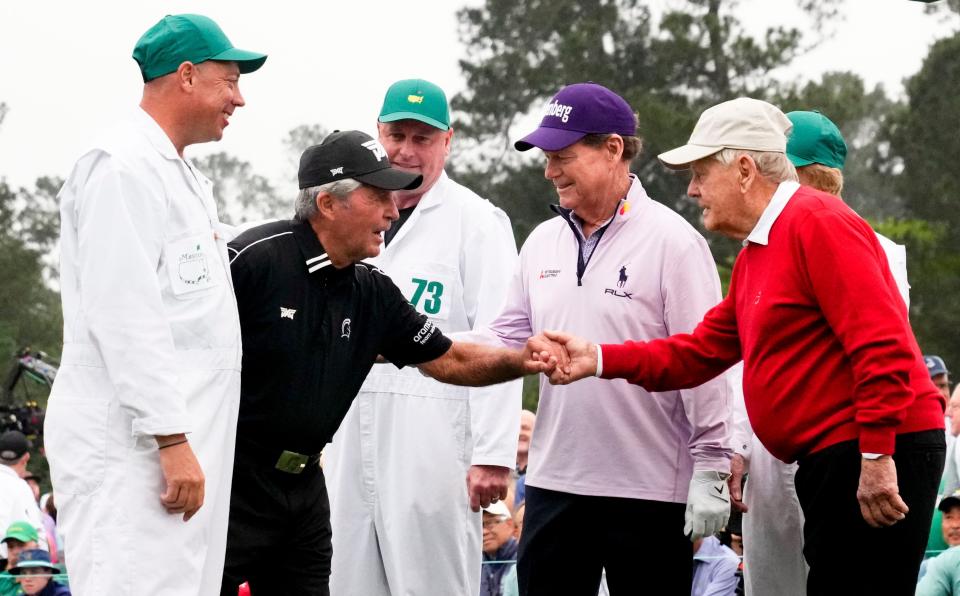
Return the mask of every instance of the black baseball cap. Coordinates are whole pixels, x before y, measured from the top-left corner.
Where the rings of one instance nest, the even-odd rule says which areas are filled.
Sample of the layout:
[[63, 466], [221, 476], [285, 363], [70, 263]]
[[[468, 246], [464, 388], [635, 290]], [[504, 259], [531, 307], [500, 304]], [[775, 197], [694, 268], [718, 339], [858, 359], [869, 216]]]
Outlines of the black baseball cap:
[[360, 131], [335, 131], [329, 135], [319, 144], [307, 148], [301, 156], [298, 174], [299, 189], [303, 189], [321, 185], [343, 179], [351, 178], [374, 187], [387, 190], [410, 190], [418, 187], [422, 181], [422, 176], [392, 168], [386, 151], [379, 141]]
[[951, 508], [960, 504], [960, 488], [952, 493], [943, 497], [938, 504], [938, 509], [942, 512], [948, 512]]
[[9, 463], [16, 463], [29, 450], [30, 444], [27, 438], [22, 432], [15, 430], [9, 430], [0, 435], [0, 462]]

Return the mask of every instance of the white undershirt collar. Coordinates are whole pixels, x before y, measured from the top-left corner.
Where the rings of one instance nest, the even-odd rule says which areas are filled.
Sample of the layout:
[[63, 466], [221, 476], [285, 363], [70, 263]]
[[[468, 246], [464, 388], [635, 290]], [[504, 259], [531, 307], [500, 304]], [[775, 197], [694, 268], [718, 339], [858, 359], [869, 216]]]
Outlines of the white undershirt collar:
[[784, 181], [779, 184], [777, 189], [755, 226], [748, 236], [742, 243], [745, 248], [750, 243], [767, 245], [769, 241], [769, 235], [771, 228], [786, 206], [790, 199], [800, 186], [798, 182], [792, 181]]

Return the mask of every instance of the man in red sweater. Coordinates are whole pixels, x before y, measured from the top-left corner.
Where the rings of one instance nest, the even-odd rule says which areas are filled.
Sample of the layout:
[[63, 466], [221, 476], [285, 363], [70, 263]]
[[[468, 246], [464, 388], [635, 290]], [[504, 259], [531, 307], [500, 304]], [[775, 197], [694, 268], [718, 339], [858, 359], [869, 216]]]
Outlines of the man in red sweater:
[[806, 520], [804, 554], [810, 567], [807, 594], [913, 594], [944, 462], [944, 400], [932, 384], [908, 321], [908, 313], [872, 228], [837, 197], [797, 184], [795, 170], [785, 155], [786, 136], [792, 124], [776, 106], [741, 97], [710, 108], [702, 114], [687, 145], [658, 156], [668, 167], [693, 171], [688, 193], [702, 208], [705, 228], [742, 241], [727, 297], [707, 314], [694, 332], [652, 341], [598, 346], [564, 333], [547, 333], [566, 347], [572, 361], [552, 374], [551, 383], [567, 383], [589, 375], [626, 379], [654, 392], [696, 387], [743, 359], [745, 403], [752, 427], [769, 452], [785, 462], [799, 461], [796, 488]]

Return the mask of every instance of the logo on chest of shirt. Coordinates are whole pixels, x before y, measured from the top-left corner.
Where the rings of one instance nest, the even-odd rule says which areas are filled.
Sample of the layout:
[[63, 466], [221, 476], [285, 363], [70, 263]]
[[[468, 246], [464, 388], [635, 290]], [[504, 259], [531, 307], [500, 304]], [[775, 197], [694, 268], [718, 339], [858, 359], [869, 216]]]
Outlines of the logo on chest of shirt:
[[287, 318], [293, 320], [296, 313], [296, 309], [280, 307], [280, 319]]
[[538, 277], [539, 279], [554, 278], [559, 276], [561, 269], [542, 269]]
[[632, 293], [623, 290], [628, 280], [627, 268], [624, 264], [619, 271], [619, 276], [616, 285], [618, 289], [608, 288], [604, 290], [604, 295], [612, 295], [616, 297], [621, 297], [632, 301]]
[[346, 318], [342, 321], [341, 328], [341, 338], [350, 339], [351, 331], [351, 318]]

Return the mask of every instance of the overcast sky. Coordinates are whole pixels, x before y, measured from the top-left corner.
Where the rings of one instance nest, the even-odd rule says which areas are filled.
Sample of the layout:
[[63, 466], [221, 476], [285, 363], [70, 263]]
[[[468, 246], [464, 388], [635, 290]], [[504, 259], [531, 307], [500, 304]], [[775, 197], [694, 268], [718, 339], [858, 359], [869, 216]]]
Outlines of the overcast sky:
[[[170, 1], [90, 0], [84, 2], [0, 0], [0, 100], [10, 109], [0, 129], [0, 176], [15, 186], [32, 184], [37, 175], [67, 175], [74, 160], [99, 130], [138, 103], [142, 85], [131, 51], [139, 35], [166, 13], [198, 12], [216, 19], [236, 46], [270, 54], [264, 68], [240, 79], [247, 106], [236, 113], [222, 143], [196, 146], [187, 155], [225, 150], [251, 162], [256, 170], [282, 184], [294, 182], [281, 178], [290, 174], [281, 142], [287, 131], [302, 123], [320, 123], [329, 128], [358, 128], [372, 132], [384, 91], [394, 79], [424, 77], [444, 87], [449, 96], [464, 88], [457, 62], [464, 54], [458, 40], [455, 12], [463, 0], [370, 0], [249, 3], [219, 0]], [[901, 80], [918, 70], [931, 42], [956, 27], [956, 22], [923, 15], [923, 4], [906, 0], [847, 0], [835, 38], [799, 60], [780, 76], [811, 79], [828, 70], [853, 70], [870, 84], [883, 83], [887, 89], [901, 94]], [[796, 17], [793, 0], [742, 0], [737, 14], [754, 31]]]

